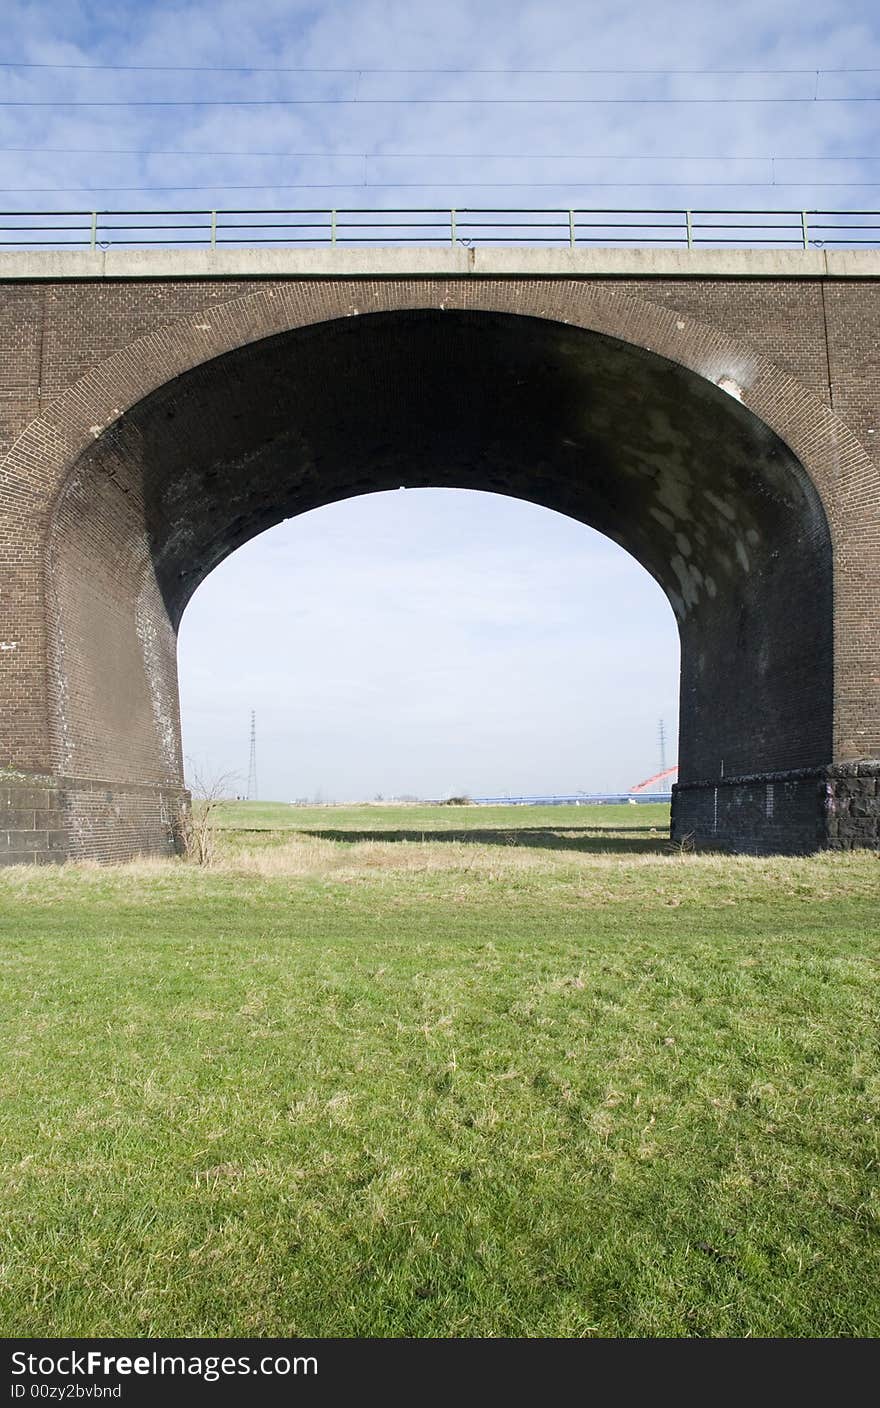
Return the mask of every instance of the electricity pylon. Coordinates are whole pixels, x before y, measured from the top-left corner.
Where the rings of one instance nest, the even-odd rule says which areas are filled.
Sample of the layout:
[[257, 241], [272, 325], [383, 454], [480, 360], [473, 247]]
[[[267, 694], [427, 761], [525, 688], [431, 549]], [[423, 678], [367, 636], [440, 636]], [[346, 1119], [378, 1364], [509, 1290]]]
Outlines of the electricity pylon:
[[249, 766], [247, 788], [247, 800], [252, 801], [257, 800], [256, 741], [255, 711], [251, 710], [251, 717]]

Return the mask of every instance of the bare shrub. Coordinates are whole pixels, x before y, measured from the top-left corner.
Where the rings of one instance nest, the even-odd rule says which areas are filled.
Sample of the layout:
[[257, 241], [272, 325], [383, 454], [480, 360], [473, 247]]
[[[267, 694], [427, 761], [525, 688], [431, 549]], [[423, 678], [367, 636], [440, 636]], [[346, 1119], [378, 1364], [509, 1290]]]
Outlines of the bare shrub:
[[231, 799], [229, 795], [238, 776], [233, 773], [209, 775], [193, 770], [191, 783], [192, 805], [181, 826], [180, 837], [184, 858], [203, 867], [210, 866], [216, 858], [216, 832], [220, 811]]

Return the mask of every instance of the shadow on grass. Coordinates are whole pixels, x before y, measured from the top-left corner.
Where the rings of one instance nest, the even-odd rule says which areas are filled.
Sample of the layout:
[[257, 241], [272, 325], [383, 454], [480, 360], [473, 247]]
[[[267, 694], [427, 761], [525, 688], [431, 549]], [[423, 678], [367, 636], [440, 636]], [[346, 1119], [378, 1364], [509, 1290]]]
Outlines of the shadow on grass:
[[589, 852], [612, 852], [626, 855], [641, 854], [668, 854], [669, 834], [646, 827], [617, 828], [600, 827], [518, 828], [444, 830], [383, 830], [303, 829], [299, 834], [335, 842], [454, 842], [483, 845], [495, 845]]

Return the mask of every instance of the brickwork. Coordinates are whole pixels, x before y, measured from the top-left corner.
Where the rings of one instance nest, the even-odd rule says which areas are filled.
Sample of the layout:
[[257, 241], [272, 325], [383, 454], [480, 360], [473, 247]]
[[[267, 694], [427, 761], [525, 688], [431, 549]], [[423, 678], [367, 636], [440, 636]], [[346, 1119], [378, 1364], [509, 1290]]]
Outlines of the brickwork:
[[[0, 764], [30, 777], [18, 791], [52, 793], [52, 804], [19, 806], [9, 782], [0, 789], [0, 858], [63, 853], [109, 857], [165, 847], [182, 785], [175, 659], [176, 627], [191, 591], [224, 555], [278, 519], [348, 495], [407, 482], [491, 489], [535, 500], [587, 522], [624, 544], [662, 583], [678, 615], [682, 639], [682, 788], [676, 795], [676, 828], [707, 834], [739, 848], [877, 843], [867, 774], [831, 781], [834, 808], [814, 805], [826, 769], [880, 757], [880, 675], [876, 663], [880, 612], [880, 280], [818, 278], [365, 278], [170, 278], [0, 283]], [[51, 810], [62, 817], [61, 828], [36, 820]]]
[[123, 861], [141, 855], [178, 853], [185, 818], [189, 807], [189, 794], [181, 789], [123, 786], [74, 778], [0, 771], [0, 864], [37, 864], [87, 858], [105, 861]]
[[140, 787], [131, 784], [103, 783], [83, 779], [59, 778], [59, 806], [63, 817], [68, 857], [72, 859], [94, 858], [103, 861], [123, 861], [139, 855], [159, 854], [172, 855], [178, 852], [181, 820], [188, 806], [188, 794], [180, 788]]

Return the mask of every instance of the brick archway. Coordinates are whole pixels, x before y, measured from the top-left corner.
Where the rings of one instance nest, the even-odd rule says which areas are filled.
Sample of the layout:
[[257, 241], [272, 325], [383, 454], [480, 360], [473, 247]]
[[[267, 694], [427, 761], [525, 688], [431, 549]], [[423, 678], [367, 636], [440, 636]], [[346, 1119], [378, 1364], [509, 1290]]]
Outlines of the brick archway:
[[[108, 482], [113, 482], [115, 445], [135, 408], [163, 388], [235, 352], [293, 332], [372, 315], [422, 311], [529, 319], [590, 333], [663, 358], [730, 394], [730, 408], [739, 403], [793, 452], [824, 511], [829, 527], [834, 587], [834, 666], [833, 733], [825, 763], [840, 762], [880, 752], [872, 623], [864, 608], [864, 567], [846, 546], [877, 519], [878, 475], [864, 449], [838, 417], [788, 374], [721, 330], [607, 285], [586, 285], [576, 280], [462, 280], [331, 280], [267, 286], [179, 320], [122, 348], [53, 402], [14, 444], [0, 471], [3, 484], [15, 486], [18, 522], [26, 524], [28, 543], [15, 547], [31, 592], [14, 639], [22, 641], [18, 682], [12, 685], [31, 707], [8, 761], [26, 771], [77, 777], [58, 755], [58, 728], [52, 744], [52, 720], [63, 714], [65, 675], [51, 665], [58, 658], [60, 613], [52, 595], [54, 564], [66, 509], [76, 497], [93, 446]], [[175, 719], [158, 716], [154, 723], [167, 742], [165, 776], [138, 786], [161, 786], [171, 799], [160, 803], [166, 810], [181, 787], [173, 759]], [[35, 618], [31, 602], [45, 591], [42, 616]], [[147, 619], [156, 609], [146, 598], [137, 606]], [[149, 648], [167, 656], [168, 644], [153, 640]], [[82, 779], [91, 786], [108, 779], [96, 776]]]

